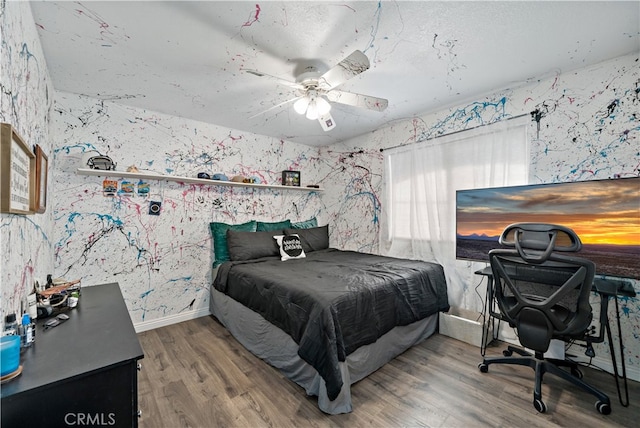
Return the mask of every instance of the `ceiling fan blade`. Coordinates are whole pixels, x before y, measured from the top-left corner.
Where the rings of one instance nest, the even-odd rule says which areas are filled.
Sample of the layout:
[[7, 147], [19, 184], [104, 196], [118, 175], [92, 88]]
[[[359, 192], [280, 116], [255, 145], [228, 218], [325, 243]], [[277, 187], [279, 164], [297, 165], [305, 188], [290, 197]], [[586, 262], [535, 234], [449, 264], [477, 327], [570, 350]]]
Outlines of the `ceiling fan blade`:
[[351, 54], [326, 72], [318, 79], [319, 85], [322, 89], [329, 90], [340, 85], [355, 76], [369, 69], [370, 65], [368, 58], [361, 51], [357, 50]]
[[303, 96], [299, 96], [301, 97], [296, 97], [292, 99], [287, 100], [283, 102], [273, 106], [250, 117], [247, 119], [252, 119], [256, 117], [269, 112], [286, 104], [296, 101], [301, 98], [303, 98]]
[[388, 100], [372, 96], [364, 95], [348, 92], [336, 90], [333, 90], [325, 94], [330, 101], [377, 111], [384, 111], [388, 105]]
[[246, 69], [245, 71], [250, 74], [260, 77], [264, 77], [274, 81], [279, 84], [293, 88], [298, 89], [304, 89], [303, 86], [295, 82], [290, 81], [274, 76], [263, 73], [256, 70]]
[[321, 126], [324, 131], [329, 131], [333, 129], [336, 125], [334, 120], [330, 113], [325, 113], [327, 114], [318, 117], [318, 121], [320, 122]]

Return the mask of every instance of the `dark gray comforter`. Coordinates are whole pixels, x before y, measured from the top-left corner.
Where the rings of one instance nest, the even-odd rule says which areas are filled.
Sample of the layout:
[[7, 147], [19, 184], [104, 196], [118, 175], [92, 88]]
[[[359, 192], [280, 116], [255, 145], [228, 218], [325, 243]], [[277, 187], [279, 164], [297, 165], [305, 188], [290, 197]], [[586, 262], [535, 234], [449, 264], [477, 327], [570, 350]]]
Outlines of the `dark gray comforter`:
[[360, 346], [372, 343], [395, 326], [407, 325], [437, 312], [449, 310], [446, 283], [442, 266], [434, 263], [393, 258], [349, 251], [327, 249], [308, 253], [306, 258], [283, 261], [278, 257], [269, 257], [248, 261], [226, 262], [220, 266], [213, 285], [217, 289], [262, 315], [266, 319], [290, 335], [299, 346], [299, 356], [315, 368], [326, 383], [329, 400], [335, 399], [343, 385], [338, 363]]

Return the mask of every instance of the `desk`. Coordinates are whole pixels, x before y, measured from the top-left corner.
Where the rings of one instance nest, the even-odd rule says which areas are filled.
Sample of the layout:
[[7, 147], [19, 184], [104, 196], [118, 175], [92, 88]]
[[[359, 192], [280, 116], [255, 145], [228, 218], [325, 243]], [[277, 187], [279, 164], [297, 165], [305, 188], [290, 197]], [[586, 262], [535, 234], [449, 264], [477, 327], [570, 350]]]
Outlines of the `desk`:
[[45, 330], [43, 326], [44, 320], [38, 320], [36, 342], [21, 354], [22, 374], [11, 381], [2, 385], [1, 394], [2, 415], [0, 424], [4, 427], [50, 427], [76, 425], [101, 425], [135, 427], [138, 423], [137, 371], [139, 359], [143, 358], [143, 352], [134, 329], [118, 284], [113, 283], [82, 288], [78, 307], [68, 312], [69, 319], [54, 328]]
[[[620, 403], [625, 407], [629, 406], [628, 386], [627, 382], [626, 365], [623, 353], [624, 349], [621, 331], [620, 316], [618, 301], [618, 296], [633, 298], [637, 295], [631, 283], [627, 281], [599, 278], [595, 278], [592, 287], [593, 291], [598, 293], [601, 299], [600, 318], [601, 331], [598, 337], [594, 338], [593, 343], [601, 343], [604, 337], [603, 326], [607, 336], [617, 390]], [[489, 343], [489, 331], [493, 332], [491, 340], [497, 339], [495, 335], [494, 320], [501, 318], [494, 305], [493, 290], [493, 274], [490, 266], [489, 266], [475, 272], [475, 274], [488, 277], [488, 281], [483, 314], [486, 318], [487, 309], [492, 320], [484, 324], [481, 346], [481, 355], [485, 355], [486, 347]], [[618, 333], [620, 359], [622, 368], [622, 374], [618, 370], [616, 352], [613, 342], [611, 328], [608, 315], [608, 302], [612, 297], [615, 301], [616, 317]], [[624, 383], [625, 401], [623, 400], [619, 382], [622, 378]]]

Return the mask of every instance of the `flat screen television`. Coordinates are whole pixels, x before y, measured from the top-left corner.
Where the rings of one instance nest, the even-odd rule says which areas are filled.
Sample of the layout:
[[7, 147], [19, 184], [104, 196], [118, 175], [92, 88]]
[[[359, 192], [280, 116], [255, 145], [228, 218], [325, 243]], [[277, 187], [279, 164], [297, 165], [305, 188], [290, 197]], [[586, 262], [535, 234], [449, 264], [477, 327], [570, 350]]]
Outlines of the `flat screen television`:
[[597, 274], [626, 278], [640, 279], [640, 177], [491, 188], [460, 190], [456, 192], [456, 259], [488, 262], [488, 250], [501, 247], [497, 239], [508, 224], [522, 222], [539, 222], [563, 225], [573, 229], [581, 239], [583, 247], [579, 255], [595, 262]]

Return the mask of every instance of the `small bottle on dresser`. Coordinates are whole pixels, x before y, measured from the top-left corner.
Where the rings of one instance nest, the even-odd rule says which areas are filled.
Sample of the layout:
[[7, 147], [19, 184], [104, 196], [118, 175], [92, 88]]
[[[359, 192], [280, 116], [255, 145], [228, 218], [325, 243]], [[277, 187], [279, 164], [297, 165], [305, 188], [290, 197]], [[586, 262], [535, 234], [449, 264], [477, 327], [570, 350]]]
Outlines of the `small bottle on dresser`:
[[22, 320], [22, 324], [21, 343], [23, 347], [29, 347], [34, 341], [34, 325], [31, 321], [31, 319], [28, 313], [24, 313]]

